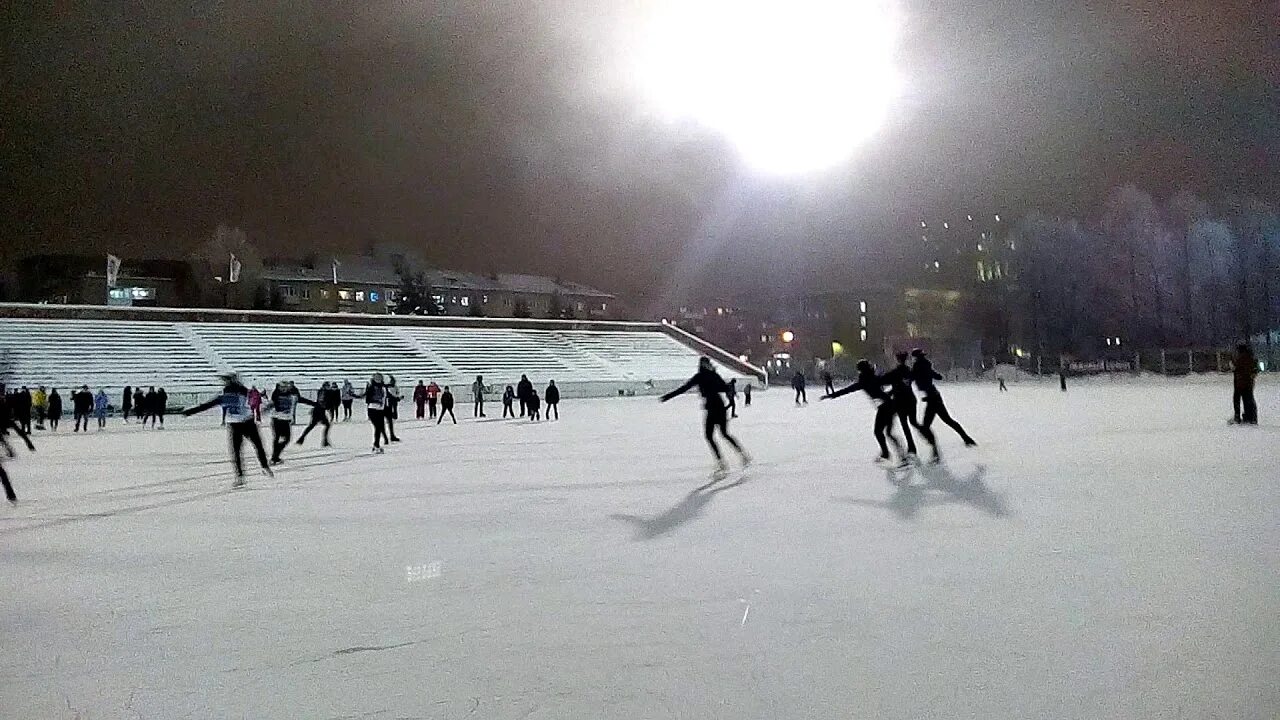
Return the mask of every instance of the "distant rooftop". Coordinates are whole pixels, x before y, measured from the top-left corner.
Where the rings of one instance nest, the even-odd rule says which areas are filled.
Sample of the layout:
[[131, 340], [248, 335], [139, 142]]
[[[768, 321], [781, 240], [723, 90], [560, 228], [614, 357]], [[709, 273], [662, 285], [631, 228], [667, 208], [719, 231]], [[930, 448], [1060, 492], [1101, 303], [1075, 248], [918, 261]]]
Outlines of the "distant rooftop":
[[[482, 291], [503, 291], [516, 293], [549, 295], [558, 292], [563, 295], [612, 299], [613, 295], [579, 283], [538, 275], [503, 273], [490, 275], [446, 269], [428, 269], [424, 272], [431, 287]], [[354, 283], [382, 285], [393, 287], [399, 284], [399, 278], [391, 261], [364, 256], [337, 257], [337, 275], [339, 280]], [[334, 271], [330, 261], [318, 261], [313, 268], [301, 262], [276, 262], [265, 265], [263, 275], [264, 279], [280, 282], [332, 281]]]

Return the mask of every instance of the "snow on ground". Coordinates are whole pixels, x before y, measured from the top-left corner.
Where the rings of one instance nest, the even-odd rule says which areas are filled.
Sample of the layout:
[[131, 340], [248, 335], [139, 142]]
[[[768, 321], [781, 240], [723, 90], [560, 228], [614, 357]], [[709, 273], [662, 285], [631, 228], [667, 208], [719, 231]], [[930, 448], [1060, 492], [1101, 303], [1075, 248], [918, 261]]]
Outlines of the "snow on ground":
[[638, 398], [565, 402], [561, 423], [472, 422], [441, 426], [401, 422], [403, 442], [377, 458], [368, 454], [367, 424], [340, 425], [333, 450], [290, 447], [288, 464], [273, 480], [251, 473], [249, 488], [232, 491], [223, 433], [213, 420], [172, 419], [165, 432], [143, 432], [114, 420], [108, 434], [39, 436], [39, 453], [7, 462], [22, 502], [0, 510], [0, 715], [7, 718], [726, 718], [1276, 718], [1280, 710], [1280, 386], [1261, 387], [1261, 428], [1228, 427], [1230, 383], [1093, 385], [1062, 393], [1052, 386], [1020, 385], [1001, 395], [989, 383], [945, 387], [950, 407], [982, 445], [966, 451], [951, 430], [939, 427], [949, 463], [899, 482], [871, 463], [870, 406], [861, 396], [796, 409], [785, 389], [763, 393], [733, 426], [759, 463], [710, 488], [697, 401]]

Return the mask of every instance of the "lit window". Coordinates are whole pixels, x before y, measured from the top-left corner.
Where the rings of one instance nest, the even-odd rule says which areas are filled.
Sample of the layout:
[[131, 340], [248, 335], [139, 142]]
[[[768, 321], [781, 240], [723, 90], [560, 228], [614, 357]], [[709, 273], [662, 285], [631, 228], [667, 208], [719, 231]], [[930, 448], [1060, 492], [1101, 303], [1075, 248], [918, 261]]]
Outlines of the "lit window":
[[923, 220], [921, 220], [920, 223], [921, 228], [927, 228], [927, 223]]
[[321, 295], [322, 298], [326, 299], [330, 297], [330, 291], [327, 289], [323, 289], [323, 287], [320, 291]]
[[973, 221], [973, 216], [971, 215], [967, 215], [967, 220], [971, 222]]
[[489, 303], [489, 295], [486, 294], [482, 295], [481, 300], [482, 304], [486, 304]]
[[977, 249], [980, 253], [983, 249], [983, 245], [982, 243], [978, 243], [977, 245]]
[[601, 310], [602, 312], [607, 311], [607, 305], [606, 303], [602, 303], [601, 306]]
[[717, 314], [720, 315], [724, 315], [724, 308], [722, 307], [718, 307], [717, 310]]
[[944, 222], [943, 226], [945, 230], [946, 229], [949, 229], [949, 224], [948, 222]]
[[576, 308], [577, 312], [584, 312], [585, 310], [585, 304], [582, 302], [577, 302], [576, 304]]
[[368, 294], [369, 302], [374, 303], [378, 302], [380, 297], [380, 293], [376, 291], [370, 291]]
[[862, 313], [866, 313], [867, 311], [867, 305], [866, 301], [860, 301], [860, 312]]
[[346, 301], [350, 301], [352, 298], [352, 291], [345, 289], [338, 291], [339, 299]]
[[995, 214], [994, 218], [996, 222], [1001, 222], [1001, 218], [999, 214]]
[[923, 235], [921, 237], [923, 242], [928, 242], [928, 240], [927, 236]]
[[861, 329], [863, 330], [860, 330], [860, 340], [864, 342], [867, 340], [867, 332], [865, 329]]
[[936, 270], [940, 269], [940, 262], [935, 260], [933, 264], [934, 269]]
[[436, 305], [443, 305], [444, 301], [444, 295], [432, 295], [432, 299]]
[[355, 301], [365, 301], [365, 291], [355, 291]]
[[302, 287], [300, 293], [301, 297], [304, 299], [310, 299], [311, 295], [311, 291], [309, 287]]
[[287, 285], [280, 285], [279, 290], [280, 294], [285, 297], [292, 297], [294, 292], [294, 287]]
[[864, 314], [860, 318], [860, 324], [862, 328], [866, 328], [867, 326], [867, 318]]
[[461, 296], [461, 306], [468, 307], [470, 303], [470, 299], [469, 296]]
[[450, 304], [456, 305], [460, 302], [458, 296], [450, 296]]
[[767, 335], [762, 334], [760, 337], [760, 342], [764, 343], [769, 341]]

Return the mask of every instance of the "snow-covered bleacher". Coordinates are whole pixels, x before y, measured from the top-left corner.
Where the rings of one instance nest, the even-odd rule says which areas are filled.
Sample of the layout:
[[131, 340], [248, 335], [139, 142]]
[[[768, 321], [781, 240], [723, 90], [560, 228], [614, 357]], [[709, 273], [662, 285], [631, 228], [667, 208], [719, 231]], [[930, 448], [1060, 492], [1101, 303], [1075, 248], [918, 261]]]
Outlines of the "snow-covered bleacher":
[[[237, 322], [218, 321], [219, 312], [131, 311], [122, 320], [105, 319], [102, 307], [85, 312], [86, 317], [47, 317], [55, 313], [73, 314], [73, 310], [31, 310], [20, 317], [5, 316], [13, 308], [0, 308], [0, 341], [5, 379], [11, 384], [105, 388], [111, 393], [126, 385], [164, 386], [172, 396], [214, 391], [219, 371], [236, 370], [247, 382], [263, 387], [288, 378], [307, 389], [327, 380], [350, 380], [359, 387], [375, 371], [395, 376], [402, 387], [422, 380], [465, 388], [480, 374], [497, 390], [526, 374], [540, 385], [553, 378], [567, 397], [660, 392], [689, 377], [700, 353], [656, 324], [437, 319], [407, 322], [402, 319], [318, 318], [281, 317], [270, 313], [237, 313]], [[725, 377], [749, 378], [751, 369], [722, 354], [716, 358]]]

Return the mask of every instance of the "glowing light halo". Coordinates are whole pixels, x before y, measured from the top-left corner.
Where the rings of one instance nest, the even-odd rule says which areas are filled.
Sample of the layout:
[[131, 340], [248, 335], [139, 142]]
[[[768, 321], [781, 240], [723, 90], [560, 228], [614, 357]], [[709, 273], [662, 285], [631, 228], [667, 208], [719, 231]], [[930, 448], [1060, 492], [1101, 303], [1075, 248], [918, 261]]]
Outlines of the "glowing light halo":
[[666, 118], [691, 120], [723, 134], [738, 148], [747, 164], [763, 172], [789, 174], [821, 169], [845, 160], [884, 124], [904, 82], [894, 63], [901, 32], [901, 17], [890, 0], [676, 0], [657, 13], [647, 31], [637, 67], [643, 92]]

